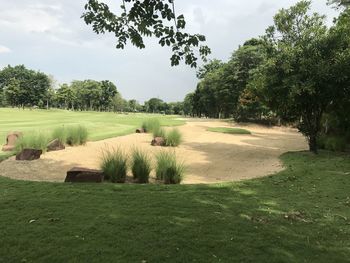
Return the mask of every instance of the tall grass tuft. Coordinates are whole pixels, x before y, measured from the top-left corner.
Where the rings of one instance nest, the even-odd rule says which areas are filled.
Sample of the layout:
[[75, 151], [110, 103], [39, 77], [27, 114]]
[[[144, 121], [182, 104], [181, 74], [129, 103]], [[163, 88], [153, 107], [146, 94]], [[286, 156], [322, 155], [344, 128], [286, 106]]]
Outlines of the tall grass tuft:
[[149, 133], [159, 129], [160, 127], [160, 123], [158, 119], [149, 119], [145, 121], [144, 121], [142, 125], [142, 129], [143, 128], [145, 132]]
[[157, 180], [163, 180], [165, 184], [179, 184], [183, 180], [185, 167], [183, 163], [178, 163], [175, 152], [160, 152], [156, 157], [157, 162], [156, 169], [156, 176]]
[[166, 146], [176, 147], [180, 145], [182, 141], [182, 135], [179, 130], [175, 128], [176, 129], [173, 129], [167, 133], [166, 132], [165, 138], [165, 142]]
[[27, 133], [20, 137], [19, 137], [17, 141], [16, 140], [15, 151], [18, 153], [22, 151], [22, 150], [26, 148], [30, 148], [34, 149], [41, 150], [45, 153], [47, 149], [47, 145], [50, 140], [50, 135], [49, 137], [47, 133], [39, 132], [30, 132], [32, 133]]
[[79, 126], [68, 126], [66, 130], [67, 132], [66, 143], [69, 145], [73, 146], [78, 145], [82, 145], [86, 143], [88, 138], [88, 133], [87, 128], [81, 125], [77, 125]]
[[162, 128], [160, 127], [153, 130], [153, 138], [160, 137], [165, 138], [166, 134], [165, 130]]
[[105, 176], [105, 179], [110, 180], [114, 183], [125, 183], [127, 172], [127, 165], [128, 159], [126, 155], [119, 149], [115, 150], [109, 151], [111, 150], [104, 151], [101, 160], [100, 167], [103, 172]]
[[52, 139], [55, 140], [53, 139], [57, 139], [63, 144], [65, 144], [67, 139], [67, 132], [64, 126], [59, 126], [61, 127], [57, 127], [53, 130], [52, 135]]
[[132, 160], [131, 167], [133, 176], [135, 180], [139, 183], [148, 183], [149, 181], [149, 177], [151, 170], [151, 162], [149, 156], [144, 152], [138, 149], [134, 149], [132, 153]]

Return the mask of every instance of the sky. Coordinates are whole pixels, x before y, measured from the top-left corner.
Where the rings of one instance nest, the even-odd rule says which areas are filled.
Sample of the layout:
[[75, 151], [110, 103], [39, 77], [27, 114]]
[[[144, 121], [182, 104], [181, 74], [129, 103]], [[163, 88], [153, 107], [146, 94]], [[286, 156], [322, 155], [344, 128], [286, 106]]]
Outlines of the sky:
[[[92, 79], [97, 80], [110, 80], [114, 82], [124, 98], [137, 100], [143, 102], [153, 97], [157, 97], [166, 101], [182, 101], [187, 93], [194, 91], [197, 82], [196, 75], [196, 70], [185, 65], [170, 67], [170, 51], [158, 45], [155, 39], [146, 39], [146, 49], [140, 50], [130, 44], [123, 50], [115, 49], [115, 40], [112, 35], [97, 35], [84, 22], [80, 17], [84, 10], [85, 0], [0, 0], [0, 68], [10, 65], [24, 64], [26, 67], [44, 72], [53, 76], [57, 83], [68, 83], [74, 80]], [[204, 34], [207, 39], [207, 45], [213, 50], [209, 58], [215, 58], [227, 61], [234, 50], [246, 40], [264, 34], [266, 28], [272, 24], [274, 15], [280, 9], [295, 4], [298, 0], [175, 0], [176, 11], [177, 15], [184, 14], [187, 24], [187, 32]], [[337, 12], [326, 5], [326, 0], [313, 0], [312, 10], [326, 15], [329, 26]], [[121, 0], [104, 0], [113, 10], [117, 10], [120, 5]]]

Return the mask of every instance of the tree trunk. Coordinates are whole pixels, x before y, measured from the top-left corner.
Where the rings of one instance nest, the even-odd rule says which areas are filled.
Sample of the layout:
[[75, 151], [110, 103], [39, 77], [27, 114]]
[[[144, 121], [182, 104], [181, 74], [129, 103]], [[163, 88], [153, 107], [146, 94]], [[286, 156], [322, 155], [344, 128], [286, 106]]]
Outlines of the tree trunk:
[[318, 154], [317, 138], [317, 135], [310, 135], [308, 139], [309, 145], [309, 150], [314, 153], [317, 154]]

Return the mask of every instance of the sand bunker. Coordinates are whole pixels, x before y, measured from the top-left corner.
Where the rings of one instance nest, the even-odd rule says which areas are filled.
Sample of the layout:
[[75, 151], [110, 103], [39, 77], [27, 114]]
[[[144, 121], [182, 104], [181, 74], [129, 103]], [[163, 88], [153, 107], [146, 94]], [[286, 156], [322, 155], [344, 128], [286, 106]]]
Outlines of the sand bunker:
[[150, 143], [152, 138], [151, 134], [135, 134], [93, 142], [88, 142], [85, 146], [69, 147], [62, 151], [45, 153], [39, 160], [31, 161], [16, 161], [12, 158], [0, 163], [0, 175], [16, 179], [39, 181], [50, 181], [63, 182], [66, 175], [66, 171], [75, 166], [90, 168], [98, 168], [101, 154], [103, 150], [109, 147], [120, 147], [129, 153], [134, 146], [143, 148], [152, 154], [163, 150], [170, 151], [175, 150], [179, 159], [184, 161], [187, 167], [184, 184], [201, 183], [211, 183], [241, 180], [263, 176], [277, 172], [283, 169], [279, 157], [283, 152], [305, 150], [307, 146], [305, 139], [293, 129], [281, 128], [268, 128], [256, 125], [248, 125], [243, 127], [251, 131], [253, 135], [236, 135], [217, 133], [206, 131], [207, 127], [242, 127], [237, 125], [230, 125], [224, 122], [217, 121], [187, 120], [187, 124], [178, 128], [184, 134], [184, 141], [180, 147], [174, 148], [151, 147]]

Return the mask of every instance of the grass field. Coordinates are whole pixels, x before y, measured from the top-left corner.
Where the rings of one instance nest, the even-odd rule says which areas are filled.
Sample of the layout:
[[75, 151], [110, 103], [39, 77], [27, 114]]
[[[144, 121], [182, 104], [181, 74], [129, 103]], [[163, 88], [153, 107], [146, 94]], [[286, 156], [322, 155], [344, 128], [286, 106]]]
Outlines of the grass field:
[[209, 185], [181, 185], [175, 186], [153, 185], [120, 185], [106, 184], [96, 185], [86, 184], [38, 183], [12, 180], [0, 177], [0, 262], [318, 262], [349, 262], [350, 254], [350, 159], [349, 155], [323, 152], [318, 156], [303, 152], [284, 154], [282, 159], [287, 169], [279, 174], [263, 178], [236, 183]]
[[86, 126], [89, 132], [89, 140], [98, 140], [128, 134], [134, 132], [136, 127], [140, 127], [143, 121], [148, 118], [158, 118], [163, 126], [174, 126], [184, 124], [184, 122], [173, 117], [159, 115], [145, 114], [120, 114], [101, 112], [76, 112], [60, 110], [28, 110], [0, 108], [0, 142], [5, 141], [7, 133], [13, 131], [20, 131], [24, 132], [33, 131], [42, 131], [44, 132], [53, 130], [56, 126], [80, 124]]
[[215, 132], [231, 134], [237, 134], [241, 135], [246, 134], [250, 134], [252, 133], [248, 130], [239, 128], [234, 128], [218, 127], [212, 127], [207, 129], [208, 131]]

